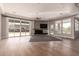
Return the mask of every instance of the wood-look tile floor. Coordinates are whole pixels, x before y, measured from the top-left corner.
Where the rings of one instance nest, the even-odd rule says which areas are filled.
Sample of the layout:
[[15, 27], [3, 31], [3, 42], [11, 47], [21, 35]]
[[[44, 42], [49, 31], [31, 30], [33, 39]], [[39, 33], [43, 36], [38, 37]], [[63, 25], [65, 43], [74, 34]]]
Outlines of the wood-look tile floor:
[[[29, 42], [30, 38], [30, 36], [25, 36], [27, 37], [20, 37], [10, 38], [2, 40], [0, 40], [0, 55], [3, 56], [79, 56], [79, 39], [74, 40], [64, 39], [61, 41], [52, 41], [38, 42]], [[42, 39], [41, 36], [40, 38]]]

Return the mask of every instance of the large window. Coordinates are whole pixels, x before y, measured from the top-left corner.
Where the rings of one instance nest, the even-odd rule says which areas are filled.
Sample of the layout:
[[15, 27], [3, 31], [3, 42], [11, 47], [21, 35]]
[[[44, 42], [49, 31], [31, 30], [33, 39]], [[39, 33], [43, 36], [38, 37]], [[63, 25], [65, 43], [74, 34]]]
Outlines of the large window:
[[77, 19], [75, 19], [75, 31], [79, 31], [79, 20]]
[[[71, 31], [72, 29], [71, 29], [71, 19], [69, 18], [69, 19], [65, 19], [65, 20], [58, 20], [58, 21], [55, 21], [55, 27], [54, 27], [54, 24], [52, 24], [50, 25], [50, 34], [54, 34], [55, 31], [55, 34], [71, 34]], [[76, 23], [76, 26], [75, 27], [77, 27], [76, 30], [78, 30], [78, 27], [79, 27], [78, 24]], [[55, 29], [54, 28], [55, 28]]]
[[54, 33], [54, 24], [50, 24], [50, 34], [53, 35]]
[[71, 19], [66, 19], [68, 20], [63, 20], [63, 34], [71, 34]]
[[61, 34], [61, 21], [55, 21], [55, 33], [60, 34]]
[[21, 36], [30, 35], [30, 21], [23, 20], [11, 18], [8, 18], [8, 25], [9, 23], [8, 27], [9, 31], [8, 32], [8, 37]]

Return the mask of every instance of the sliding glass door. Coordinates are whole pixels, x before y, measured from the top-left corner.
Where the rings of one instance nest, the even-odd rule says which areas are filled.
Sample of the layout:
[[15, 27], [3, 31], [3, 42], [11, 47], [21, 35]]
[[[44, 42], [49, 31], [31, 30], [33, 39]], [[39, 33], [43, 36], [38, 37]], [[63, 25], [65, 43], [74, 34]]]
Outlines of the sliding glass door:
[[30, 28], [31, 24], [30, 26], [30, 21], [18, 19], [12, 18], [8, 18], [8, 37], [12, 37], [21, 36], [30, 35]]
[[28, 35], [30, 35], [30, 22], [26, 21], [23, 21], [22, 19], [21, 24], [21, 36]]

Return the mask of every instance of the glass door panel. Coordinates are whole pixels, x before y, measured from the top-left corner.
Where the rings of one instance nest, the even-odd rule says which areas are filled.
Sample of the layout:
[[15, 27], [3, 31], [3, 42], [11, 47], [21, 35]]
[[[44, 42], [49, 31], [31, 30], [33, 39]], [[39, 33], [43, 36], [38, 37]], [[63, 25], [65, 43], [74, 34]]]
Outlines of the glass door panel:
[[25, 22], [25, 31], [26, 35], [30, 35], [30, 22]]
[[21, 36], [24, 36], [25, 34], [26, 29], [25, 25], [25, 21], [21, 21]]
[[14, 28], [15, 30], [14, 24], [14, 20], [12, 18], [8, 18], [8, 37], [14, 37]]
[[15, 21], [15, 36], [20, 36], [20, 21], [21, 20], [17, 19]]
[[13, 18], [8, 18], [8, 37], [12, 37], [21, 36], [30, 35], [30, 21], [17, 19]]

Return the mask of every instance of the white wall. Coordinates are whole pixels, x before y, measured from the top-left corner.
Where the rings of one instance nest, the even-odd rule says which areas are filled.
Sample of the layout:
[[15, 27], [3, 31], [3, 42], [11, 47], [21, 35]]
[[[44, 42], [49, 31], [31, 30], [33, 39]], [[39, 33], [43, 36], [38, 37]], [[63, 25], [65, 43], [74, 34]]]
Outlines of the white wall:
[[1, 12], [0, 14], [0, 40], [1, 38]]
[[5, 39], [8, 38], [8, 19], [6, 17], [2, 16], [1, 17], [1, 39]]
[[1, 4], [0, 6], [0, 41], [1, 39], [1, 12], [2, 14]]

